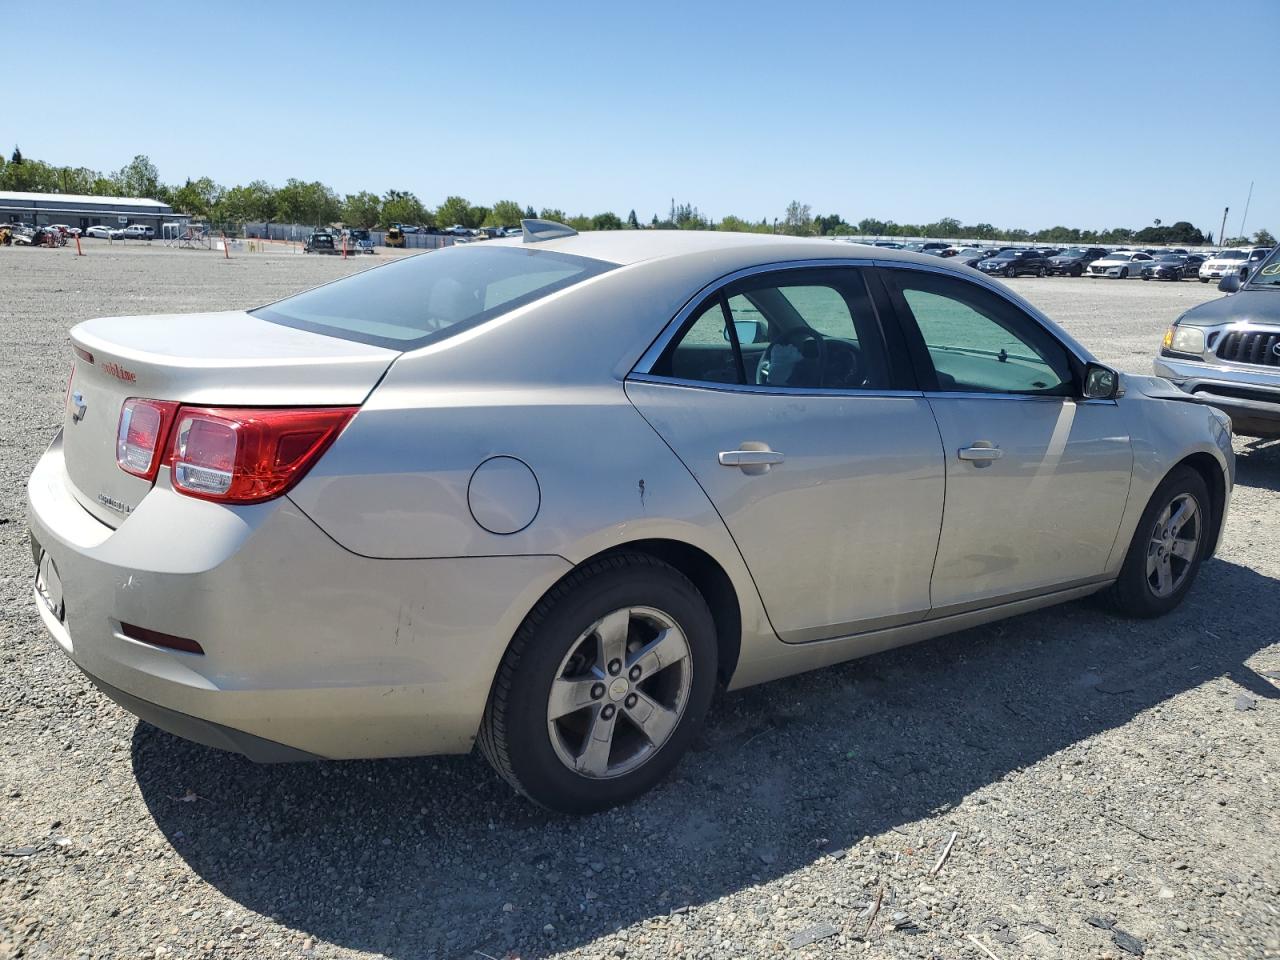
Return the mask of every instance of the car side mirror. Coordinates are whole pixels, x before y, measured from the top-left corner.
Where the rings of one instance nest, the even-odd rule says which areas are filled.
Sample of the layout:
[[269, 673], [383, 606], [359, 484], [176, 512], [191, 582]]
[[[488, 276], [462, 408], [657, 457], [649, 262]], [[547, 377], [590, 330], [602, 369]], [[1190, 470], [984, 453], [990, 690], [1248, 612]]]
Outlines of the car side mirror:
[[1115, 370], [1097, 363], [1091, 362], [1086, 367], [1084, 381], [1083, 398], [1089, 400], [1111, 400], [1120, 396], [1120, 376]]
[[[755, 320], [734, 321], [734, 328], [737, 339], [740, 345], [748, 345], [767, 342], [768, 338], [767, 326], [763, 321]], [[725, 341], [730, 340], [729, 332], [726, 326], [723, 334]]]
[[1239, 291], [1241, 287], [1241, 282], [1240, 277], [1236, 274], [1232, 273], [1222, 277], [1218, 285], [1218, 290], [1225, 293], [1231, 294]]

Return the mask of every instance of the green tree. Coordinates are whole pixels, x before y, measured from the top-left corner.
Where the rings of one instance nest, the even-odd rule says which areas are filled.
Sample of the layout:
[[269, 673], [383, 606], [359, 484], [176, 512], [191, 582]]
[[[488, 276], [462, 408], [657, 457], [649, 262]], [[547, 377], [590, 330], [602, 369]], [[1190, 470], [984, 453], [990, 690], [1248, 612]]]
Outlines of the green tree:
[[19, 148], [16, 143], [9, 162], [18, 166], [24, 162], [24, 158]]
[[542, 219], [549, 220], [561, 223], [566, 223], [568, 219], [564, 211], [557, 208], [542, 208], [538, 216]]
[[721, 231], [758, 233], [769, 232], [770, 228], [764, 219], [758, 223], [749, 222], [735, 215], [726, 215], [715, 228]]
[[362, 191], [354, 194], [349, 194], [343, 199], [341, 218], [344, 224], [351, 227], [367, 229], [377, 226], [380, 221], [382, 209], [382, 202], [376, 194], [366, 191]]
[[1265, 228], [1257, 230], [1252, 238], [1255, 245], [1262, 246], [1274, 247], [1277, 241], [1273, 234]]
[[636, 212], [633, 207], [630, 212], [627, 218], [626, 225], [626, 229], [639, 229], [639, 224]]
[[202, 217], [208, 217], [216, 207], [225, 191], [209, 177], [202, 177], [196, 180], [187, 179], [183, 186], [172, 191], [169, 201], [175, 210]]
[[159, 177], [157, 168], [146, 155], [140, 154], [114, 174], [112, 178], [121, 196], [149, 198], [155, 198], [159, 188]]
[[481, 225], [499, 227], [518, 227], [525, 214], [519, 204], [509, 200], [495, 202]]
[[451, 195], [440, 205], [436, 212], [437, 223], [442, 227], [447, 228], [457, 225], [468, 226], [472, 208], [466, 199], [459, 196]]
[[598, 214], [591, 218], [591, 229], [598, 230], [618, 230], [623, 229], [623, 221], [615, 214], [611, 212], [606, 212]]
[[592, 219], [584, 214], [580, 214], [570, 218], [566, 221], [567, 225], [579, 232], [590, 231], [593, 227]]
[[524, 218], [531, 219], [536, 219], [538, 215], [537, 214], [531, 205], [526, 207], [524, 215]]
[[276, 215], [280, 221], [302, 224], [325, 225], [338, 220], [341, 214], [341, 204], [334, 190], [319, 182], [306, 182], [291, 178], [275, 193]]
[[787, 207], [783, 220], [783, 232], [792, 235], [811, 235], [814, 229], [810, 206], [793, 200]]
[[389, 190], [383, 197], [379, 222], [387, 226], [395, 223], [432, 226], [435, 222], [433, 215], [427, 210], [416, 195], [409, 191]]

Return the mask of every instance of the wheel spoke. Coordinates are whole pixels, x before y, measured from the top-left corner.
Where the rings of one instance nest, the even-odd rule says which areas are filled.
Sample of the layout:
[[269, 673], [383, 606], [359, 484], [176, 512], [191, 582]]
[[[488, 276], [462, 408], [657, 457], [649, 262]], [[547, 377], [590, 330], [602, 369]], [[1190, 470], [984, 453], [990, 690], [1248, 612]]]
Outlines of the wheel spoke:
[[1178, 510], [1171, 515], [1168, 522], [1172, 535], [1177, 536], [1184, 526], [1197, 515], [1198, 509], [1195, 499], [1187, 497], [1179, 504]]
[[668, 628], [661, 631], [656, 638], [634, 654], [627, 667], [640, 666], [642, 678], [647, 678], [687, 657], [689, 652], [686, 641], [680, 632]]
[[581, 710], [594, 702], [591, 693], [592, 687], [601, 681], [593, 677], [588, 679], [557, 679], [553, 682], [548, 705], [548, 719], [555, 720]]
[[1171, 589], [1172, 585], [1172, 573], [1170, 561], [1167, 556], [1160, 559], [1157, 566], [1157, 583], [1156, 592], [1161, 595], [1168, 593]]
[[1160, 562], [1160, 541], [1156, 540], [1152, 540], [1147, 550], [1147, 577], [1156, 572], [1156, 568]]
[[609, 614], [596, 624], [595, 630], [599, 643], [599, 666], [603, 671], [609, 662], [615, 660], [624, 661], [629, 630], [631, 611], [627, 609], [620, 609]]
[[575, 760], [575, 766], [578, 771], [594, 776], [604, 776], [608, 770], [613, 738], [617, 720], [617, 712], [612, 712], [608, 719], [605, 718], [603, 708], [598, 708], [593, 712], [591, 725], [582, 751]]
[[1190, 561], [1194, 555], [1197, 542], [1190, 540], [1174, 540], [1170, 548], [1172, 555], [1186, 561]]
[[677, 712], [659, 704], [641, 691], [635, 691], [637, 701], [633, 707], [625, 708], [629, 717], [653, 745], [657, 746], [664, 742], [674, 728], [680, 718]]

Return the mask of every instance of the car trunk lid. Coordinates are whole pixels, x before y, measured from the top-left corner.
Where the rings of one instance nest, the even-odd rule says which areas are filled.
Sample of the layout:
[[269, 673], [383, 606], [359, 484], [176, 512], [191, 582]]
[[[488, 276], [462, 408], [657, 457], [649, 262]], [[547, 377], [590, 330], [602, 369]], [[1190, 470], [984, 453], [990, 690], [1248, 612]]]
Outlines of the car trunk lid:
[[339, 339], [275, 324], [240, 311], [218, 313], [104, 318], [85, 322], [72, 329], [73, 371], [64, 414], [63, 448], [70, 488], [84, 507], [109, 526], [118, 526], [149, 491], [153, 482], [125, 472], [116, 463], [116, 438], [122, 404], [133, 397], [209, 406], [352, 406], [361, 404], [399, 353], [392, 349]]

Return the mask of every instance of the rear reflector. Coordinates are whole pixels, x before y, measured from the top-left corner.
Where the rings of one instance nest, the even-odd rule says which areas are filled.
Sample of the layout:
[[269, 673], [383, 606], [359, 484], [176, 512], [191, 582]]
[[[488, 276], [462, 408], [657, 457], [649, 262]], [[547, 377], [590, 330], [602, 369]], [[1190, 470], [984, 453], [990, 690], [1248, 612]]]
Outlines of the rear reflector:
[[351, 419], [357, 408], [208, 408], [182, 407], [178, 412], [169, 458], [172, 485], [176, 491], [198, 498], [231, 503], [255, 503], [279, 497], [300, 480]]
[[134, 398], [130, 398], [122, 405], [117, 434], [116, 456], [118, 465], [126, 472], [150, 481], [154, 481], [169, 430], [178, 407], [177, 403]]
[[176, 650], [189, 653], [203, 655], [204, 651], [200, 644], [194, 640], [171, 635], [129, 624], [121, 623], [121, 634], [131, 639], [154, 646]]

